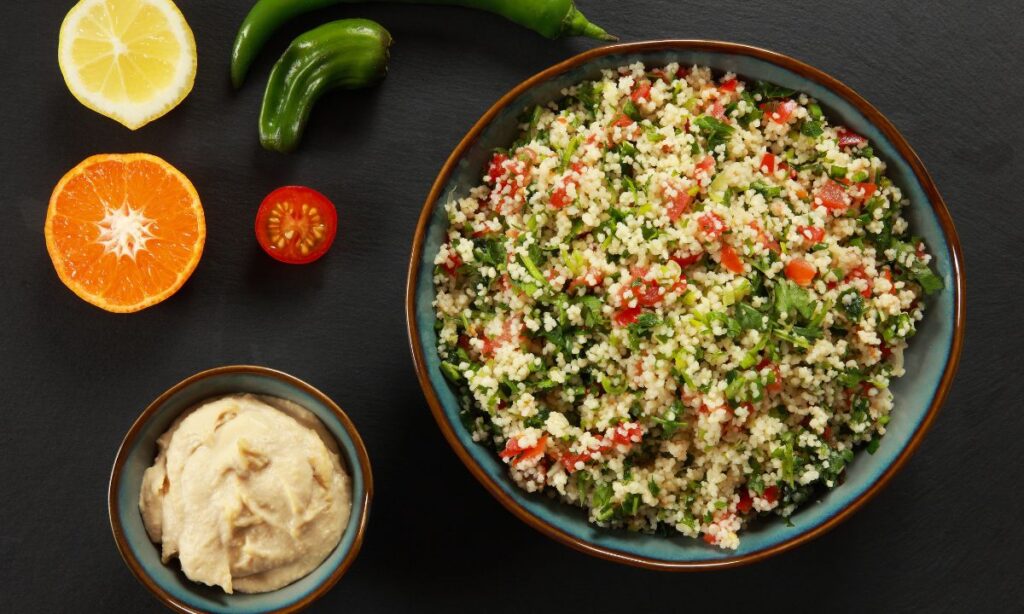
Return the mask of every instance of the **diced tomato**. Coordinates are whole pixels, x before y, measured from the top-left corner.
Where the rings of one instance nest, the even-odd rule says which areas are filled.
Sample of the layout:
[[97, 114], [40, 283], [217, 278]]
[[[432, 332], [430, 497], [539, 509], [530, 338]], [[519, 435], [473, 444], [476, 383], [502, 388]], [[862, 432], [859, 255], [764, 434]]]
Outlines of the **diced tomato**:
[[510, 214], [519, 210], [524, 202], [525, 190], [520, 180], [528, 173], [528, 164], [520, 159], [512, 159], [502, 153], [495, 153], [488, 167], [487, 180], [495, 185], [489, 197], [491, 206], [500, 214]]
[[617, 312], [614, 317], [617, 324], [621, 326], [627, 326], [635, 321], [642, 311], [642, 307], [638, 306], [634, 307], [626, 307]]
[[572, 203], [573, 199], [568, 194], [567, 188], [564, 186], [559, 186], [554, 189], [550, 197], [550, 204], [556, 209], [560, 209], [565, 207]]
[[625, 114], [618, 114], [620, 115], [613, 121], [612, 126], [623, 127], [627, 127], [633, 124], [635, 122]]
[[538, 441], [536, 445], [522, 452], [515, 460], [512, 464], [517, 465], [521, 463], [541, 456], [545, 453], [547, 442], [547, 436], [542, 436]]
[[505, 162], [508, 160], [508, 156], [502, 153], [495, 153], [490, 162], [488, 170], [488, 177], [492, 180], [496, 180], [505, 175], [507, 171], [504, 166]]
[[631, 278], [623, 287], [620, 291], [620, 296], [624, 304], [628, 304], [635, 298], [639, 306], [646, 307], [651, 307], [661, 302], [663, 298], [659, 283], [655, 280], [645, 280], [644, 277], [647, 272], [646, 268], [634, 270]]
[[515, 466], [525, 461], [535, 458], [544, 454], [547, 446], [547, 436], [542, 436], [535, 445], [523, 449], [519, 444], [518, 438], [514, 437], [509, 439], [506, 443], [505, 449], [498, 453], [502, 459], [513, 459], [511, 464]]
[[727, 80], [720, 84], [718, 90], [726, 92], [736, 92], [738, 82], [736, 78], [732, 78]]
[[681, 66], [677, 68], [676, 75], [677, 78], [685, 78], [688, 74], [689, 70], [686, 68], [682, 66]]
[[827, 441], [831, 441], [832, 437], [832, 432], [831, 427], [827, 426], [823, 429], [823, 438]]
[[688, 255], [675, 255], [669, 258], [674, 261], [683, 269], [696, 263], [702, 258], [704, 252], [698, 252]]
[[719, 237], [726, 229], [724, 222], [719, 216], [712, 212], [709, 212], [702, 215], [698, 218], [698, 227], [710, 241]]
[[731, 245], [723, 245], [721, 250], [720, 257], [721, 263], [725, 268], [734, 273], [739, 275], [744, 273], [744, 264], [736, 250]]
[[714, 169], [715, 165], [715, 161], [713, 156], [708, 155], [700, 162], [696, 166], [696, 173], [700, 173], [709, 174]]
[[650, 100], [651, 83], [646, 80], [642, 80], [635, 88], [631, 94], [631, 98], [634, 103], [638, 103], [642, 100]]
[[[489, 337], [482, 333], [479, 336], [483, 344], [481, 352], [486, 356], [492, 356], [498, 348], [511, 342], [518, 339], [520, 343], [524, 341], [525, 337], [522, 333], [518, 322], [508, 319], [503, 324], [501, 333], [493, 337]], [[514, 327], [517, 333], [512, 332]]]
[[771, 153], [765, 153], [759, 165], [759, 170], [769, 175], [774, 175], [776, 168], [776, 157]]
[[576, 162], [571, 165], [572, 172], [563, 177], [559, 185], [553, 190], [549, 200], [552, 206], [556, 209], [561, 209], [573, 202], [573, 198], [568, 195], [568, 185], [579, 186], [578, 175], [583, 172], [585, 166], [580, 162]]
[[629, 446], [638, 443], [642, 440], [643, 430], [639, 424], [631, 422], [627, 422], [614, 427], [611, 439], [615, 444]]
[[647, 307], [651, 307], [659, 303], [663, 300], [663, 293], [657, 280], [646, 281], [642, 287], [642, 294], [640, 287], [634, 290], [638, 303], [642, 306]]
[[798, 225], [797, 228], [797, 233], [802, 237], [806, 239], [809, 243], [814, 244], [821, 242], [825, 236], [825, 229], [818, 227]]
[[603, 275], [601, 272], [591, 270], [576, 278], [571, 281], [566, 291], [571, 293], [576, 287], [595, 287], [600, 285], [603, 281]]
[[837, 129], [837, 143], [841, 148], [852, 147], [858, 147], [861, 145], [866, 143], [867, 141], [863, 136], [844, 128]]
[[775, 252], [779, 252], [781, 248], [778, 242], [771, 236], [765, 232], [757, 221], [752, 221], [748, 225], [757, 232], [759, 244], [771, 251]]
[[499, 232], [501, 228], [494, 228], [489, 224], [485, 223], [483, 228], [472, 233], [472, 238], [478, 238], [487, 236], [495, 234]]
[[874, 195], [877, 189], [876, 184], [869, 182], [861, 182], [855, 184], [855, 194], [861, 199], [866, 201]]
[[686, 292], [688, 284], [685, 274], [681, 274], [680, 279], [673, 284], [669, 291], [679, 294]]
[[774, 503], [778, 500], [779, 492], [778, 486], [770, 486], [764, 490], [762, 497], [763, 498], [770, 503]]
[[679, 219], [682, 215], [688, 212], [692, 203], [692, 197], [686, 189], [677, 183], [672, 184], [667, 184], [666, 187], [671, 189], [674, 193], [669, 199], [669, 203], [666, 209], [667, 216], [669, 217], [670, 221], [674, 222]]
[[858, 280], [856, 279], [864, 280], [867, 284], [865, 289], [861, 291], [861, 295], [865, 298], [871, 298], [872, 294], [872, 281], [868, 276], [862, 267], [856, 267], [848, 272], [844, 280], [848, 282], [852, 280]]
[[807, 261], [800, 258], [793, 258], [786, 266], [784, 271], [787, 278], [801, 286], [808, 286], [814, 278], [816, 274], [816, 269]]
[[768, 358], [764, 358], [755, 368], [758, 373], [764, 370], [770, 370], [774, 376], [774, 381], [765, 386], [765, 390], [770, 393], [778, 392], [781, 391], [783, 385], [781, 371], [778, 365], [772, 362]]
[[762, 109], [769, 119], [778, 124], [783, 124], [787, 123], [791, 116], [798, 106], [796, 102], [792, 100], [787, 100], [783, 101], [770, 101], [761, 105]]
[[740, 498], [737, 504], [737, 511], [745, 514], [749, 512], [752, 508], [753, 504], [753, 500], [748, 490], [744, 489], [740, 494]]
[[558, 457], [563, 466], [569, 474], [577, 470], [576, 464], [580, 462], [586, 463], [593, 460], [595, 454], [607, 452], [611, 450], [617, 445], [629, 447], [642, 441], [643, 429], [638, 423], [628, 422], [611, 428], [604, 435], [598, 434], [592, 434], [593, 438], [600, 442], [598, 446], [580, 453], [565, 453]]
[[682, 192], [678, 192], [676, 196], [672, 198], [671, 203], [666, 212], [671, 222], [675, 222], [684, 214], [688, 212], [692, 201], [692, 197], [687, 192], [683, 191]]
[[703, 533], [702, 538], [707, 544], [714, 545], [717, 543], [717, 538], [709, 533]]
[[500, 344], [499, 342], [493, 339], [489, 338], [485, 336], [481, 336], [482, 341], [483, 343], [481, 351], [483, 355], [488, 356], [492, 356], [497, 348]]
[[[788, 175], [790, 179], [796, 180], [798, 174], [796, 169], [791, 168], [789, 164], [785, 162], [777, 162], [777, 168], [788, 172]], [[801, 192], [804, 189], [800, 188]]]
[[578, 470], [576, 465], [580, 462], [586, 463], [592, 459], [592, 455], [588, 453], [575, 454], [571, 453], [564, 453], [559, 459], [567, 473], [573, 473]]
[[720, 120], [724, 120], [725, 118], [724, 106], [720, 101], [716, 99], [708, 110], [709, 114], [716, 119]]
[[509, 439], [506, 443], [505, 449], [499, 452], [499, 457], [506, 459], [514, 457], [522, 451], [522, 448], [519, 446], [518, 439], [514, 437]]
[[881, 354], [882, 359], [888, 359], [892, 354], [892, 348], [883, 342], [879, 345], [879, 349]]
[[450, 276], [454, 278], [457, 274], [457, 270], [462, 266], [463, 262], [461, 258], [454, 249], [449, 248], [449, 257], [445, 262], [441, 264], [442, 269]]
[[845, 211], [848, 207], [845, 189], [839, 184], [832, 180], [828, 180], [824, 186], [821, 187], [815, 195], [816, 201], [820, 199], [821, 205], [834, 212], [838, 212]]

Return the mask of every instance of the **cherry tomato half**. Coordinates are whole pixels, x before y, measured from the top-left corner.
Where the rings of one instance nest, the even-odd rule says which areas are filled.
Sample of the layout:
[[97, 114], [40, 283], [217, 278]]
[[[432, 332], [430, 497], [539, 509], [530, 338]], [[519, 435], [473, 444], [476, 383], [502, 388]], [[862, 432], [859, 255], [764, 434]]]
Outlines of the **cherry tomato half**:
[[285, 186], [272, 191], [261, 203], [255, 222], [255, 231], [259, 244], [268, 255], [281, 262], [291, 264], [306, 264], [317, 260], [327, 252], [334, 240], [337, 229], [337, 212], [332, 202], [322, 194], [310, 188], [301, 186]]

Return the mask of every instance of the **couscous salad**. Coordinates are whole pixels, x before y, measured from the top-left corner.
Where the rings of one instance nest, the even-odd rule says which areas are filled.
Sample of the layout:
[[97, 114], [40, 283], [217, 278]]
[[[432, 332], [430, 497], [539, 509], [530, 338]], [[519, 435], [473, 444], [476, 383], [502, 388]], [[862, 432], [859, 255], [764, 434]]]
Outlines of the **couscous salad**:
[[819, 489], [836, 487], [860, 447], [871, 453], [879, 446], [894, 406], [888, 382], [903, 373], [903, 353], [924, 313], [923, 296], [943, 288], [922, 242], [911, 234], [900, 210], [908, 204], [865, 138], [830, 121], [812, 98], [785, 88], [673, 64], [653, 69], [635, 63], [563, 91], [563, 99], [525, 114], [520, 138], [506, 150], [495, 152], [479, 187], [449, 199], [447, 239], [434, 260], [439, 348], [444, 373], [461, 395], [463, 421], [479, 442], [494, 447], [518, 485], [530, 492], [543, 491], [588, 511], [592, 523], [641, 531], [680, 532], [726, 549], [738, 547], [740, 531], [759, 515], [789, 515]]

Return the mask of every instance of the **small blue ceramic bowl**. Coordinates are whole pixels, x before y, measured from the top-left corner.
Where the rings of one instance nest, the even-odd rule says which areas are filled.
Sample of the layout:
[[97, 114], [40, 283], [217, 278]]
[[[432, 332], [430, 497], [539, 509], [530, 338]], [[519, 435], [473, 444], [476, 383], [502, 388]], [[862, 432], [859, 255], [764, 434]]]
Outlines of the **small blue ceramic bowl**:
[[[135, 576], [165, 605], [178, 612], [211, 612], [235, 614], [299, 611], [327, 592], [351, 566], [362, 544], [373, 490], [371, 469], [366, 450], [353, 424], [343, 411], [323, 393], [303, 381], [281, 372], [257, 366], [225, 366], [196, 374], [171, 388], [149, 405], [128, 431], [116, 456], [109, 485], [108, 510], [115, 541], [123, 558]], [[254, 393], [287, 399], [313, 412], [337, 440], [343, 463], [352, 478], [352, 513], [339, 544], [323, 563], [307, 576], [283, 588], [263, 594], [225, 594], [221, 589], [189, 581], [174, 561], [166, 565], [161, 562], [159, 548], [149, 540], [142, 521], [138, 504], [143, 474], [155, 459], [157, 439], [183, 411], [207, 399], [235, 393]]]
[[[623, 563], [658, 569], [687, 570], [727, 567], [752, 562], [796, 546], [836, 525], [880, 490], [915, 450], [945, 397], [957, 366], [962, 342], [964, 315], [964, 286], [960, 245], [947, 209], [921, 161], [892, 124], [853, 90], [817, 69], [783, 55], [758, 48], [722, 42], [674, 40], [625, 44], [593, 49], [533, 76], [500, 99], [473, 127], [445, 163], [425, 203], [414, 238], [407, 284], [407, 324], [418, 377], [438, 424], [455, 452], [484, 486], [514, 514], [547, 535], [584, 552]], [[879, 450], [873, 455], [859, 454], [848, 470], [845, 483], [798, 510], [789, 526], [781, 520], [767, 520], [744, 533], [737, 551], [722, 551], [690, 538], [653, 536], [598, 528], [588, 523], [582, 511], [541, 495], [531, 495], [516, 487], [493, 451], [475, 443], [458, 419], [459, 404], [439, 369], [432, 285], [433, 259], [444, 239], [446, 224], [443, 203], [449, 194], [464, 194], [479, 182], [492, 149], [509, 145], [517, 131], [518, 118], [524, 110], [559, 98], [561, 89], [598, 76], [600, 71], [639, 61], [653, 67], [676, 61], [684, 65], [706, 65], [718, 71], [733, 71], [748, 80], [765, 80], [804, 92], [816, 98], [832, 119], [869, 138], [877, 154], [888, 163], [888, 174], [912, 202], [906, 214], [916, 235], [922, 236], [934, 256], [934, 265], [945, 284], [945, 290], [928, 299], [928, 310], [906, 356], [906, 374], [892, 385], [896, 407]]]

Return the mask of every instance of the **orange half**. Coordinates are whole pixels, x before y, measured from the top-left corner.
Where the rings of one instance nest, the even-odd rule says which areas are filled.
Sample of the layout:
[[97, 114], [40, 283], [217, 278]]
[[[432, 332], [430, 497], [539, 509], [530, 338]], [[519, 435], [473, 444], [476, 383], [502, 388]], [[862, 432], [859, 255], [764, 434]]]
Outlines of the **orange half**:
[[181, 172], [159, 157], [141, 153], [90, 156], [66, 174], [56, 186], [50, 200], [45, 225], [46, 246], [60, 280], [82, 299], [107, 311], [124, 313], [138, 311], [163, 301], [179, 290], [195, 269], [202, 254], [206, 233], [204, 213], [195, 187]]

